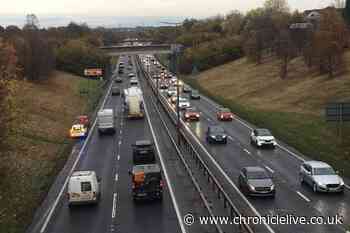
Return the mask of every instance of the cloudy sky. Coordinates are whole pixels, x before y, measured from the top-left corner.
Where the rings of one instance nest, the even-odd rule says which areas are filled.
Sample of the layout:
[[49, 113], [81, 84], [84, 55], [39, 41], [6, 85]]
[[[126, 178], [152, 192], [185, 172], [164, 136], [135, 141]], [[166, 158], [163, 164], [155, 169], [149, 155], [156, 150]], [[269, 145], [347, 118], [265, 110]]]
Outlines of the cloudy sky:
[[[206, 17], [218, 14], [224, 14], [233, 9], [237, 9], [244, 12], [252, 8], [262, 6], [264, 0], [179, 0], [60, 0], [56, 1], [46, 0], [7, 0], [5, 4], [1, 4], [0, 15], [14, 15], [12, 14], [24, 15], [30, 13], [34, 13], [38, 15], [80, 15], [103, 16], [179, 16]], [[289, 0], [289, 4], [292, 9], [306, 9], [323, 7], [331, 4], [334, 0]]]

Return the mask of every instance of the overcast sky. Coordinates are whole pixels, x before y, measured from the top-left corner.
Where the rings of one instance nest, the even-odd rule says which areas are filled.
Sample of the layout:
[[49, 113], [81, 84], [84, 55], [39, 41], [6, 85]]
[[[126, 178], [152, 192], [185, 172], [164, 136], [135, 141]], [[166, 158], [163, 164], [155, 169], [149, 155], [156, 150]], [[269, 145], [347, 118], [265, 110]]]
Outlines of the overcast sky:
[[[1, 0], [7, 3], [1, 4], [0, 11], [1, 15], [10, 15], [14, 14], [25, 15], [29, 13], [33, 13], [39, 15], [72, 15], [111, 16], [170, 16], [201, 17], [206, 17], [221, 14], [225, 14], [231, 10], [236, 9], [244, 12], [250, 9], [262, 6], [264, 0], [60, 0], [56, 1], [48, 0]], [[335, 0], [289, 0], [289, 4], [292, 9], [298, 9], [302, 10], [307, 9], [324, 7], [331, 4]]]

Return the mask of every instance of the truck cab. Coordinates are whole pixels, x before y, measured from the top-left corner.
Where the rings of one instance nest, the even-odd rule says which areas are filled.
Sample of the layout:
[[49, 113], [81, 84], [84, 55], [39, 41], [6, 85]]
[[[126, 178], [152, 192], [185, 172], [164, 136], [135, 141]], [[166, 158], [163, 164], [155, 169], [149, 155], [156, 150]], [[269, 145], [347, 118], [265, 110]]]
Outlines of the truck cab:
[[154, 146], [152, 142], [148, 140], [138, 140], [140, 141], [136, 141], [135, 144], [132, 145], [133, 153], [133, 162], [135, 165], [142, 164], [151, 164], [155, 163], [155, 159]]

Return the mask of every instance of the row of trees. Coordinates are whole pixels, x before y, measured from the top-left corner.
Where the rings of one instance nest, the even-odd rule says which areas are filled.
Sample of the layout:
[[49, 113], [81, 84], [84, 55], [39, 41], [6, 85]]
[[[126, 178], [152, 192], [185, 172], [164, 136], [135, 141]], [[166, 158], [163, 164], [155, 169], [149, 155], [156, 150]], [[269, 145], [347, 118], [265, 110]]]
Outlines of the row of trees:
[[[308, 19], [307, 14], [296, 11], [291, 12], [286, 0], [266, 0], [263, 7], [253, 9], [245, 14], [235, 10], [224, 16], [220, 15], [203, 20], [186, 19], [180, 27], [163, 27], [159, 29], [151, 29], [145, 32], [143, 36], [166, 42], [175, 42], [183, 44], [186, 48], [180, 62], [180, 71], [187, 73], [191, 72], [191, 67], [196, 66], [199, 70], [204, 70], [222, 63], [233, 60], [245, 55], [252, 61], [261, 64], [265, 56], [276, 56], [280, 59], [281, 67], [280, 78], [287, 78], [289, 61], [298, 56], [304, 57], [305, 63], [309, 68], [317, 67], [322, 73], [327, 71], [331, 77], [342, 68], [342, 55], [348, 39], [346, 24], [342, 16], [342, 11], [334, 7], [330, 7], [316, 12], [321, 15], [319, 19]], [[343, 1], [339, 0], [335, 5], [340, 7]]]

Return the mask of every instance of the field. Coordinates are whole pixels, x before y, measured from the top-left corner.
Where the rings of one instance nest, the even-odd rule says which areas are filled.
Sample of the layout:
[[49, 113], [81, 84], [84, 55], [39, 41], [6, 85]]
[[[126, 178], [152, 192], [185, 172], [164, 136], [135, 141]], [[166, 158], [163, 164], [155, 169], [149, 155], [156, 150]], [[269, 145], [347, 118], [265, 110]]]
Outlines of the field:
[[[276, 136], [312, 158], [326, 161], [332, 164], [343, 174], [350, 177], [350, 123], [345, 123], [342, 128], [343, 138], [339, 135], [336, 124], [326, 122], [324, 114], [326, 103], [331, 102], [350, 102], [350, 73], [346, 70], [340, 75], [331, 79], [326, 75], [320, 75], [317, 70], [306, 68], [301, 58], [294, 59], [289, 66], [288, 78], [284, 80], [279, 78], [279, 60], [272, 58], [266, 58], [260, 66], [252, 63], [243, 58], [201, 73], [194, 77], [182, 77], [185, 81], [199, 89], [204, 93], [216, 100], [221, 104], [231, 108], [236, 114], [260, 127], [270, 128]], [[350, 52], [346, 52], [345, 57], [345, 68], [350, 66]]]
[[[76, 116], [80, 114], [89, 113], [96, 103], [101, 93], [99, 86], [100, 81], [88, 80], [62, 72], [57, 71], [46, 81], [33, 83], [20, 80], [21, 92], [16, 98], [16, 103], [20, 108], [21, 113], [18, 117], [18, 125], [4, 143], [8, 146], [0, 151], [0, 161], [1, 165], [0, 182], [0, 232], [9, 233], [23, 232], [26, 225], [30, 223], [35, 210], [44, 197], [55, 177], [64, 164], [71, 150], [73, 142], [67, 138], [68, 130]], [[90, 95], [84, 93], [90, 90]]]

